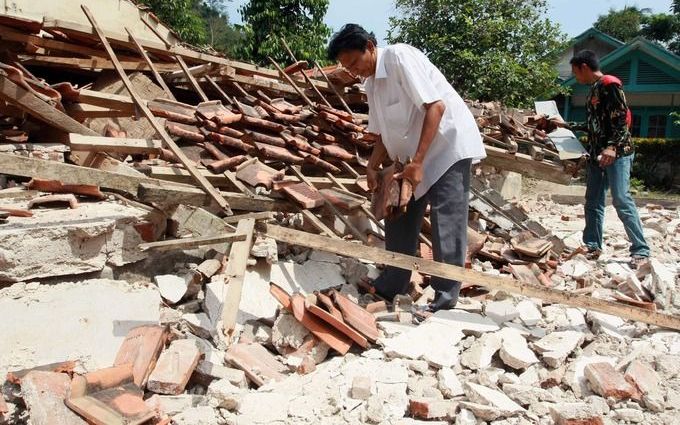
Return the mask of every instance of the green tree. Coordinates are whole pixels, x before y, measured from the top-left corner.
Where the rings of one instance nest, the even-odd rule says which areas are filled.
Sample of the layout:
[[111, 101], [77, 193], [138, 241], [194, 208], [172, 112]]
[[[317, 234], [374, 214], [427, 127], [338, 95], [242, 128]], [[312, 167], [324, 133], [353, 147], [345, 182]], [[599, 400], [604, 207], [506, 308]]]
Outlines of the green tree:
[[183, 41], [196, 45], [206, 43], [207, 39], [206, 24], [198, 12], [201, 0], [142, 0], [142, 3], [150, 7], [153, 12], [165, 23], [175, 30]]
[[557, 26], [544, 17], [547, 10], [545, 0], [396, 0], [398, 16], [390, 18], [389, 41], [408, 43], [424, 51], [432, 61], [463, 95], [482, 100], [500, 100], [510, 106], [522, 106], [531, 104], [536, 98], [548, 98], [562, 91], [557, 81], [556, 61], [565, 44], [565, 38]]
[[283, 37], [298, 60], [321, 60], [325, 58], [326, 42], [331, 32], [330, 28], [324, 24], [323, 19], [328, 9], [329, 0], [251, 0], [239, 9], [244, 25], [240, 28], [245, 35], [239, 51], [240, 57], [264, 65], [269, 65], [268, 55], [281, 64], [292, 62], [281, 42]]
[[638, 36], [642, 36], [650, 40], [658, 42], [677, 54], [680, 54], [680, 0], [675, 0], [670, 9], [670, 13], [662, 13], [652, 14], [650, 9], [642, 9], [635, 7], [625, 7], [620, 10], [611, 9], [606, 15], [601, 15], [595, 23], [594, 27], [622, 41], [627, 42]]
[[206, 28], [206, 43], [210, 45], [216, 50], [222, 52], [231, 56], [235, 54], [243, 38], [242, 33], [232, 25], [229, 24], [229, 19], [226, 10], [226, 2], [232, 0], [205, 0], [198, 5], [198, 12], [205, 24]]
[[594, 25], [595, 28], [621, 41], [626, 42], [634, 38], [640, 34], [643, 23], [645, 23], [650, 12], [650, 9], [641, 9], [634, 6], [632, 7], [625, 7], [620, 10], [611, 9], [606, 15], [600, 15]]

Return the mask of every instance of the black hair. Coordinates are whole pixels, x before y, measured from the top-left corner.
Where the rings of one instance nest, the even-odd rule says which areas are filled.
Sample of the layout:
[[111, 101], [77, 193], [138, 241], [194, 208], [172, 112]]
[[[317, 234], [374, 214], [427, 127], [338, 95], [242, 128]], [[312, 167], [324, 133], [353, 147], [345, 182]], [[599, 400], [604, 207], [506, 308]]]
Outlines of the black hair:
[[374, 32], [369, 33], [362, 26], [355, 24], [346, 24], [337, 32], [331, 37], [328, 48], [328, 58], [335, 61], [340, 53], [347, 50], [358, 50], [365, 53], [369, 41], [373, 42], [373, 46], [377, 46], [377, 42]]
[[600, 67], [599, 60], [597, 54], [590, 50], [582, 50], [575, 54], [570, 61], [570, 64], [579, 67], [584, 64], [588, 66], [592, 71], [599, 71]]

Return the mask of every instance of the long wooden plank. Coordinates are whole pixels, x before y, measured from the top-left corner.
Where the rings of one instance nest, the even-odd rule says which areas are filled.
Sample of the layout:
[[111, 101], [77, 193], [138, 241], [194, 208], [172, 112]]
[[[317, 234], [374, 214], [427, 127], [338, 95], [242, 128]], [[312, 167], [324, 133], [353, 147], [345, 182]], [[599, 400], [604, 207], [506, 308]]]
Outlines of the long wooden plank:
[[138, 248], [143, 251], [149, 250], [164, 251], [180, 249], [189, 249], [207, 245], [212, 245], [216, 244], [243, 241], [246, 239], [246, 235], [237, 233], [227, 233], [229, 234], [214, 235], [202, 237], [175, 239], [139, 244]]
[[137, 51], [144, 60], [148, 66], [157, 82], [163, 89], [169, 99], [176, 100], [175, 96], [173, 94], [160, 74], [159, 74], [157, 66], [155, 66], [151, 60], [143, 47], [135, 37], [130, 29], [126, 27], [125, 29]]
[[112, 153], [141, 154], [158, 153], [163, 145], [159, 140], [154, 140], [127, 138], [118, 138], [99, 136], [86, 136], [74, 133], [69, 133], [69, 143], [72, 150], [87, 151], [99, 151]]
[[177, 61], [193, 89], [201, 98], [203, 102], [209, 101], [207, 96], [198, 83], [188, 68], [185, 62], [181, 56], [178, 55], [175, 57]]
[[[211, 199], [207, 194], [198, 188], [187, 186], [168, 186], [166, 182], [164, 186], [153, 184], [140, 183], [137, 196], [142, 202], [153, 203], [160, 206], [165, 206], [183, 204], [197, 206], [209, 206]], [[249, 196], [241, 193], [229, 192], [220, 192], [227, 199], [232, 209], [243, 211], [272, 211], [297, 212], [298, 208], [286, 201], [278, 200], [262, 196]]]
[[546, 302], [563, 304], [573, 307], [583, 308], [617, 316], [624, 319], [633, 320], [676, 330], [680, 330], [680, 317], [651, 311], [556, 289], [529, 285], [514, 279], [494, 276], [460, 267], [388, 251], [381, 249], [312, 234], [269, 224], [260, 224], [265, 234], [279, 241], [303, 246], [337, 254], [376, 262], [409, 270], [416, 270], [422, 273], [478, 285], [493, 289], [497, 289], [534, 298], [538, 298]]
[[224, 299], [222, 317], [223, 330], [225, 335], [230, 335], [235, 327], [242, 291], [243, 281], [252, 244], [255, 220], [252, 218], [240, 221], [237, 225], [236, 232], [240, 234], [245, 234], [246, 238], [244, 241], [234, 242], [231, 246], [228, 260], [226, 273], [229, 278], [229, 281], [224, 292]]
[[[0, 153], [0, 174], [4, 174], [53, 180], [58, 180], [65, 184], [75, 184], [94, 185], [104, 188], [116, 190], [136, 195], [139, 185], [143, 183], [159, 187], [168, 186], [167, 182], [150, 178], [129, 175], [46, 160], [25, 157], [13, 154]], [[181, 187], [194, 188], [191, 186], [186, 186], [172, 183]]]
[[135, 106], [133, 100], [128, 96], [107, 93], [86, 89], [81, 89], [79, 92], [78, 103], [88, 104], [105, 108], [116, 109], [126, 112], [130, 115], [134, 115], [135, 111]]
[[531, 156], [520, 153], [511, 154], [500, 148], [485, 145], [487, 157], [481, 162], [485, 165], [489, 165], [503, 170], [512, 171], [535, 178], [561, 184], [569, 184], [571, 180], [569, 174], [557, 165], [552, 165], [543, 161], [535, 161]]
[[14, 105], [34, 117], [64, 132], [98, 136], [99, 134], [75, 120], [38, 97], [34, 94], [24, 88], [19, 86], [10, 80], [4, 75], [0, 74], [0, 98], [5, 101]]
[[279, 72], [279, 73], [293, 88], [297, 93], [305, 102], [309, 106], [314, 109], [314, 104], [305, 94], [298, 86], [283, 70], [278, 63], [269, 57], [270, 62], [272, 63]]
[[[20, 55], [23, 64], [32, 65], [91, 71], [108, 70], [114, 70], [115, 66], [112, 61], [102, 58], [79, 58], [32, 55]], [[138, 61], [121, 61], [120, 63], [122, 68], [127, 71], [152, 71], [147, 62]], [[178, 69], [177, 64], [157, 64], [157, 68], [163, 72], [169, 72]]]
[[345, 109], [348, 113], [353, 114], [353, 112], [346, 102], [343, 95], [339, 92], [337, 88], [331, 82], [329, 78], [323, 69], [318, 63], [319, 62], [314, 61], [314, 65], [323, 77], [333, 92], [339, 99], [341, 103]]
[[122, 68], [113, 50], [101, 29], [97, 24], [95, 19], [88, 8], [84, 4], [81, 7], [95, 30], [115, 67], [124, 84], [128, 90], [135, 103], [159, 135], [163, 141], [172, 151], [179, 160], [196, 181], [217, 203], [222, 208], [226, 211], [228, 215], [232, 214], [231, 210], [227, 202], [205, 177], [196, 170], [191, 161], [174, 141], [166, 131], [164, 127], [157, 121], [142, 99], [137, 95], [131, 82], [125, 72]]

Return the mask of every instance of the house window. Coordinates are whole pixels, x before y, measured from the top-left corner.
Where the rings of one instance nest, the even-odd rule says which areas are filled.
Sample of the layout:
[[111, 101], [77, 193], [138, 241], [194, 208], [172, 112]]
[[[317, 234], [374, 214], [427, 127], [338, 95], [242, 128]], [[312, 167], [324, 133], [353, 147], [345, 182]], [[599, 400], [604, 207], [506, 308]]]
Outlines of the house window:
[[632, 118], [632, 122], [631, 133], [632, 137], [640, 137], [641, 133], [641, 124], [642, 120], [640, 115], [636, 115], [634, 114]]
[[653, 115], [649, 116], [648, 134], [647, 137], [650, 138], [666, 138], [667, 116], [660, 114], [658, 115]]

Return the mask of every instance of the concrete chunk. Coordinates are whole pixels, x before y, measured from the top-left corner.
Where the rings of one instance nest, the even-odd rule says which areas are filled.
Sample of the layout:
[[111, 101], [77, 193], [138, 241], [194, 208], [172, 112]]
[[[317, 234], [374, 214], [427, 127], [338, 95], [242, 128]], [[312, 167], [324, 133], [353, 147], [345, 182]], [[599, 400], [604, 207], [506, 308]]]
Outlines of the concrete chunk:
[[525, 412], [525, 409], [513, 401], [506, 395], [499, 391], [480, 385], [468, 381], [464, 386], [467, 397], [473, 402], [493, 407], [498, 410], [501, 416], [506, 417], [513, 416], [517, 414]]
[[30, 420], [33, 425], [51, 425], [55, 424], [72, 425], [84, 425], [87, 423], [68, 408], [63, 402], [70, 396], [70, 377], [66, 374], [53, 372], [37, 371], [31, 371], [21, 380], [21, 395], [28, 409]]
[[194, 334], [199, 337], [207, 339], [211, 339], [212, 333], [215, 329], [212, 324], [209, 317], [204, 313], [187, 313], [182, 316], [182, 320], [186, 322], [186, 323]]
[[430, 322], [427, 321], [422, 324], [393, 338], [388, 338], [380, 341], [384, 344], [385, 354], [390, 357], [396, 357], [412, 359], [422, 359], [427, 361], [431, 364], [440, 367], [450, 367], [457, 363], [458, 359], [458, 349], [456, 346], [464, 336], [460, 331], [441, 322], [434, 321]]
[[499, 332], [502, 338], [502, 344], [500, 348], [500, 357], [503, 362], [514, 369], [525, 369], [539, 361], [534, 353], [528, 346], [526, 341], [519, 331], [509, 328], [505, 328]]
[[582, 343], [585, 336], [582, 332], [574, 331], [562, 331], [560, 332], [553, 332], [538, 341], [534, 343], [534, 347], [538, 352], [542, 354], [543, 361], [549, 366], [554, 367], [558, 367], [571, 353], [575, 349]]
[[435, 313], [428, 321], [444, 323], [450, 327], [461, 331], [466, 335], [471, 335], [480, 336], [485, 333], [490, 332], [494, 332], [500, 329], [497, 323], [490, 319], [478, 314], [455, 309], [453, 310], [441, 310]]
[[526, 326], [533, 326], [539, 323], [542, 319], [542, 315], [535, 303], [530, 300], [524, 300], [519, 302], [516, 307], [519, 313], [519, 317]]
[[168, 348], [161, 355], [155, 368], [149, 377], [147, 388], [151, 391], [161, 394], [176, 395], [182, 393], [193, 372], [197, 365], [200, 358], [200, 353], [194, 341], [187, 339], [173, 341]]
[[366, 376], [355, 376], [352, 382], [351, 395], [352, 398], [362, 400], [366, 400], [370, 397], [371, 393], [371, 381], [370, 377]]
[[490, 365], [493, 355], [501, 348], [502, 340], [498, 334], [492, 333], [488, 333], [483, 335], [472, 343], [472, 345], [465, 351], [461, 354], [461, 364], [473, 370], [483, 369]]
[[620, 400], [631, 398], [636, 390], [627, 382], [622, 374], [615, 370], [611, 364], [607, 363], [594, 363], [585, 366], [585, 375], [593, 391], [606, 398], [611, 397], [615, 399]]
[[560, 403], [549, 407], [551, 416], [556, 425], [604, 425], [604, 421], [600, 415], [593, 411], [589, 404], [583, 403]]
[[465, 394], [464, 393], [463, 387], [456, 374], [451, 368], [443, 368], [438, 371], [437, 375], [438, 381], [438, 387], [439, 389], [445, 397], [450, 398]]
[[520, 316], [519, 312], [510, 299], [503, 301], [496, 301], [488, 302], [485, 307], [485, 312], [486, 316], [490, 318], [495, 322], [499, 324], [502, 324], [506, 322], [511, 321]]
[[238, 409], [243, 395], [247, 390], [234, 385], [227, 379], [222, 379], [213, 382], [208, 386], [207, 395], [211, 407], [215, 407], [224, 408], [228, 410], [233, 410]]
[[163, 275], [158, 275], [153, 278], [159, 290], [162, 297], [171, 304], [175, 304], [181, 300], [185, 295], [188, 288], [185, 279], [182, 277], [171, 274], [167, 274]]
[[413, 398], [409, 400], [409, 412], [413, 417], [421, 419], [433, 419], [452, 418], [459, 403], [448, 400], [442, 400], [434, 398]]

